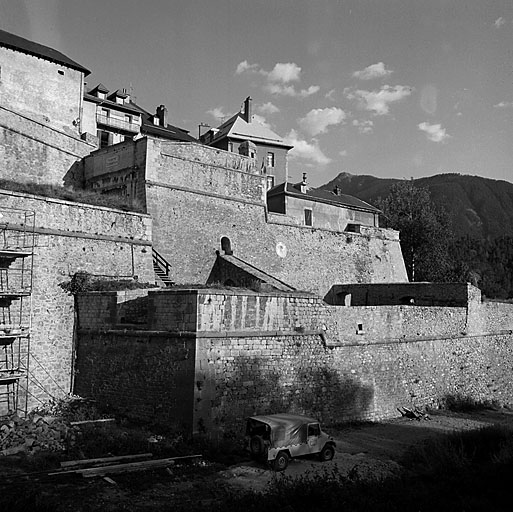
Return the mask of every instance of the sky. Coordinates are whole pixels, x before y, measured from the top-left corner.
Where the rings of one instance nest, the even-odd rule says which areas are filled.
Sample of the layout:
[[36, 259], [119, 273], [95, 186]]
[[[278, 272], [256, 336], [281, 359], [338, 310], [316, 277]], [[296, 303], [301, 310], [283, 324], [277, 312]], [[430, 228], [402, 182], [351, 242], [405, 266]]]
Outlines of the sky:
[[295, 147], [289, 154], [290, 181], [299, 181], [305, 171], [312, 186], [320, 186], [343, 172], [387, 178], [415, 178], [450, 172], [513, 181], [513, 6], [512, 0], [103, 0], [0, 0], [0, 28], [57, 49], [93, 72], [85, 79], [90, 89], [101, 82], [110, 90], [129, 89], [141, 107], [152, 112], [161, 103], [168, 108], [169, 122], [198, 136], [198, 124], [204, 123], [214, 127], [238, 111], [246, 96], [252, 96], [256, 122], [263, 122]]

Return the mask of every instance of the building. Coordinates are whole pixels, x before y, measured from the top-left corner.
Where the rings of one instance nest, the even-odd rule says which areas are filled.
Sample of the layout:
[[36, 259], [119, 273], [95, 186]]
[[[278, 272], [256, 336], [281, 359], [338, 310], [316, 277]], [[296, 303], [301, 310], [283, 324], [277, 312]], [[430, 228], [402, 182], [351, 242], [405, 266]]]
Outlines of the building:
[[7, 32], [0, 30], [0, 97], [1, 107], [26, 115], [45, 124], [77, 135], [81, 134], [81, 115], [84, 77], [91, 73], [87, 69], [58, 51]]
[[333, 191], [318, 189], [312, 189], [307, 186], [305, 173], [302, 182], [296, 184], [284, 183], [278, 185], [267, 192], [267, 203], [269, 211], [286, 216], [293, 222], [300, 225], [339, 231], [360, 232], [361, 226], [379, 227], [379, 216], [380, 210], [369, 204], [355, 197], [341, 193], [340, 187], [336, 187]]
[[80, 159], [96, 148], [96, 140], [83, 135], [84, 130], [82, 124], [84, 77], [89, 74], [89, 70], [58, 51], [7, 32], [0, 30], [0, 176], [7, 180], [60, 185], [63, 177]]
[[96, 135], [98, 139], [98, 147], [102, 148], [139, 137], [146, 134], [166, 139], [188, 142], [196, 142], [194, 138], [189, 135], [187, 130], [168, 124], [167, 115], [167, 108], [163, 105], [158, 106], [155, 114], [151, 114], [133, 102], [129, 93], [124, 89], [111, 92], [101, 83], [84, 94], [84, 131]]
[[233, 116], [217, 128], [211, 129], [200, 137], [201, 142], [209, 146], [244, 155], [256, 160], [256, 166], [266, 177], [267, 190], [271, 188], [276, 184], [286, 181], [288, 176], [287, 159], [287, 153], [293, 146], [285, 142], [282, 138], [267, 127], [253, 119], [251, 97], [247, 97], [243, 105], [243, 112], [239, 112]]

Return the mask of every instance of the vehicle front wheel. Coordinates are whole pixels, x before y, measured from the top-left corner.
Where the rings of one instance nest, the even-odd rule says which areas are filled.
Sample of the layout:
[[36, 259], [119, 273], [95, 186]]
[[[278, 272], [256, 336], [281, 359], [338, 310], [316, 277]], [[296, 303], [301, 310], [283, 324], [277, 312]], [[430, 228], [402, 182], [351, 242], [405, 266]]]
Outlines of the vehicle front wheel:
[[335, 453], [335, 449], [332, 445], [326, 444], [323, 448], [319, 454], [319, 456], [320, 460], [324, 462], [329, 461], [333, 459]]
[[287, 453], [285, 452], [279, 452], [272, 464], [273, 469], [278, 472], [279, 471], [283, 471], [288, 467], [289, 461], [289, 457]]

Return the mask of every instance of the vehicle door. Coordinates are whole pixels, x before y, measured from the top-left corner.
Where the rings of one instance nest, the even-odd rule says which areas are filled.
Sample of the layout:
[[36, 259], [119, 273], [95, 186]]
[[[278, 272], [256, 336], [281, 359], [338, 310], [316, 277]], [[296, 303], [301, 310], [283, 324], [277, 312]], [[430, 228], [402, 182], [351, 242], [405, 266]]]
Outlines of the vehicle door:
[[309, 423], [307, 429], [307, 437], [308, 453], [318, 453], [322, 447], [319, 447], [319, 440], [321, 433], [320, 423]]

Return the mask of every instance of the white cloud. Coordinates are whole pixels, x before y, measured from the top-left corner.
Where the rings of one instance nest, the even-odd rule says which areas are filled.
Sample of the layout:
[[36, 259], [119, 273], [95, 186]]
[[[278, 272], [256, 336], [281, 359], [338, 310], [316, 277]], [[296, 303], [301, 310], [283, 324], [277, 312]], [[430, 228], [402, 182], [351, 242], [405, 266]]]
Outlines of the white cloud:
[[275, 105], [271, 102], [267, 102], [257, 107], [258, 112], [269, 115], [280, 112], [280, 109]]
[[343, 157], [347, 156], [348, 153], [347, 150], [343, 150], [339, 152], [339, 155]]
[[320, 90], [320, 87], [316, 85], [314, 86], [310, 86], [306, 89], [303, 89], [298, 92], [298, 96], [304, 98], [308, 96], [312, 95], [316, 93]]
[[247, 60], [245, 60], [241, 62], [237, 66], [235, 74], [241, 74], [245, 72], [258, 72], [259, 70], [259, 65], [257, 64], [249, 64]]
[[413, 88], [411, 87], [399, 85], [394, 86], [384, 85], [378, 90], [370, 91], [345, 89], [344, 91], [348, 99], [357, 99], [359, 103], [360, 108], [373, 112], [376, 115], [385, 115], [389, 113], [390, 108], [390, 104], [399, 101], [412, 94]]
[[227, 114], [224, 113], [222, 109], [222, 107], [215, 107], [215, 108], [208, 110], [205, 112], [211, 115], [217, 120], [222, 120], [222, 119], [227, 117]]
[[440, 124], [435, 124], [431, 125], [425, 122], [418, 124], [419, 130], [424, 131], [428, 139], [434, 142], [442, 142], [451, 136], [446, 133], [446, 129], [442, 128]]
[[363, 134], [365, 134], [372, 133], [374, 124], [372, 120], [362, 120], [360, 121], [356, 119], [352, 120], [352, 125], [358, 128], [358, 131]]
[[278, 82], [287, 83], [293, 81], [299, 81], [300, 79], [301, 68], [297, 64], [293, 63], [277, 63], [273, 69], [268, 75], [268, 79], [272, 82]]
[[335, 101], [334, 98], [334, 94], [336, 91], [335, 89], [331, 89], [328, 93], [325, 94], [325, 98], [330, 100]]
[[271, 128], [271, 126], [267, 121], [265, 117], [258, 114], [253, 114], [252, 117], [253, 122], [256, 122], [266, 127], [267, 128]]
[[274, 95], [304, 98], [316, 93], [320, 90], [320, 87], [315, 85], [304, 89], [296, 89], [290, 82], [300, 82], [301, 67], [294, 63], [276, 63], [274, 67], [271, 71], [266, 71], [257, 64], [249, 64], [246, 60], [239, 63], [236, 69], [236, 74], [239, 75], [245, 73], [259, 74], [265, 77], [267, 83], [263, 86], [264, 90]]
[[294, 86], [290, 85], [285, 85], [273, 83], [269, 83], [264, 86], [264, 90], [274, 95], [279, 95], [283, 96], [296, 97], [304, 98], [316, 93], [320, 90], [320, 86], [311, 86], [306, 89], [296, 90]]
[[364, 80], [369, 80], [382, 77], [389, 76], [394, 71], [385, 69], [385, 65], [382, 61], [377, 63], [369, 66], [362, 70], [354, 72], [352, 76], [359, 79]]
[[495, 108], [512, 108], [513, 106], [513, 101], [508, 102], [504, 101], [501, 102], [494, 105]]
[[295, 130], [291, 130], [287, 137], [285, 138], [285, 142], [294, 146], [295, 147], [288, 153], [293, 160], [295, 158], [309, 160], [320, 165], [325, 165], [331, 162], [331, 159], [326, 156], [319, 147], [318, 143], [315, 139], [311, 142], [306, 141], [305, 139], [301, 139]]
[[329, 108], [319, 109], [314, 109], [307, 113], [307, 115], [298, 121], [299, 125], [308, 133], [312, 136], [318, 135], [326, 132], [329, 126], [340, 124], [346, 119], [346, 114], [342, 109], [334, 107]]
[[494, 26], [497, 28], [499, 28], [506, 23], [506, 21], [502, 16], [498, 18], [494, 21]]

